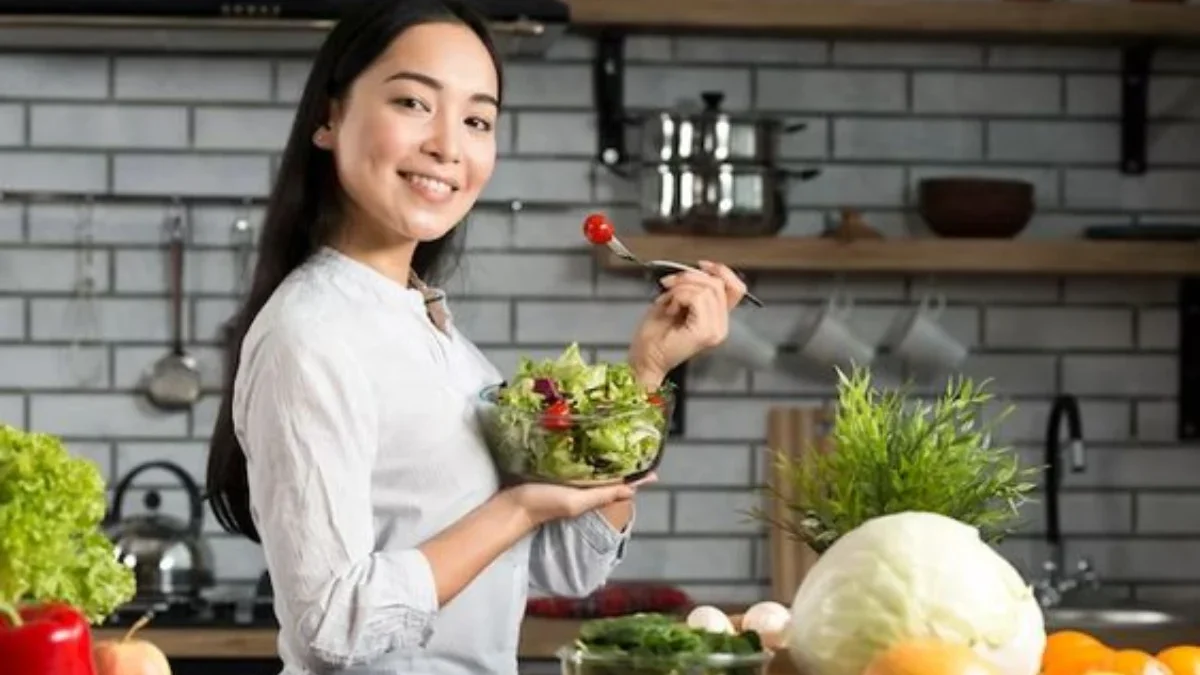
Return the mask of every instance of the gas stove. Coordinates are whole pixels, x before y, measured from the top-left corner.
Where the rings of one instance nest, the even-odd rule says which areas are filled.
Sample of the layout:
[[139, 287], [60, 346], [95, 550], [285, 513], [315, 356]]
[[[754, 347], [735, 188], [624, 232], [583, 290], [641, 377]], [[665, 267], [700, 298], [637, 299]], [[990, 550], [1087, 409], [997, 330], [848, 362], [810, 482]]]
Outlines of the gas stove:
[[101, 627], [130, 627], [150, 610], [154, 612], [148, 627], [158, 629], [185, 628], [278, 628], [271, 597], [256, 597], [208, 599], [199, 598], [152, 601], [133, 601], [117, 609]]

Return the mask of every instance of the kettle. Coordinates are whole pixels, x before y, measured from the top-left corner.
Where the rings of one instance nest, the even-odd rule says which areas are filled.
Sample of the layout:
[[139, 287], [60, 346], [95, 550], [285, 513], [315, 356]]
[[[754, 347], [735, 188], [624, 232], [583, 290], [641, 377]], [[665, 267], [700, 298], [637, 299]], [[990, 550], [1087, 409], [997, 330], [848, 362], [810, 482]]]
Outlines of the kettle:
[[[124, 476], [115, 488], [112, 508], [105, 521], [105, 532], [114, 543], [118, 560], [134, 570], [136, 582], [136, 599], [141, 601], [164, 602], [194, 600], [214, 583], [211, 549], [202, 536], [203, 510], [201, 493], [197, 485], [188, 473], [176, 464], [165, 461], [154, 461], [139, 465]], [[132, 481], [138, 475], [151, 469], [163, 469], [175, 475], [186, 490], [190, 501], [190, 518], [187, 522], [157, 511], [162, 499], [157, 490], [148, 490], [143, 502], [151, 513], [122, 518], [121, 512], [125, 495]]]

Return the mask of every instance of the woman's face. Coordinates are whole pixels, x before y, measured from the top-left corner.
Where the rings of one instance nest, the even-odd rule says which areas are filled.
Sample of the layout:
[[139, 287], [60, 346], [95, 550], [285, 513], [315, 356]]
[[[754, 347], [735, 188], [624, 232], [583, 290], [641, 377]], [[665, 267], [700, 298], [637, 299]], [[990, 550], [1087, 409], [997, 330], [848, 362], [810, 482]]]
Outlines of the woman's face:
[[450, 23], [434, 23], [415, 26], [398, 36], [376, 62], [359, 76], [345, 98], [332, 106], [329, 128], [320, 130], [313, 141], [334, 153], [340, 186], [348, 198], [349, 226], [356, 231], [365, 226], [373, 230], [368, 236], [393, 243], [427, 241], [441, 237], [464, 218], [493, 172], [496, 153], [495, 131], [499, 96], [496, 68], [485, 46], [468, 27]]

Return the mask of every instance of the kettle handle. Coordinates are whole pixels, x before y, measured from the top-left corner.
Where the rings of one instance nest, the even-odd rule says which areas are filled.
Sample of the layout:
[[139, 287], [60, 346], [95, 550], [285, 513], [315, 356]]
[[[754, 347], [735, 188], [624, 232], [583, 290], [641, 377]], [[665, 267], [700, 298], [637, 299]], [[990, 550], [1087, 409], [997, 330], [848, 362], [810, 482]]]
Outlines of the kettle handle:
[[198, 486], [189, 474], [175, 463], [164, 461], [152, 461], [141, 464], [129, 472], [120, 480], [115, 488], [112, 510], [110, 516], [111, 522], [119, 522], [121, 518], [121, 510], [125, 495], [133, 479], [142, 472], [153, 469], [163, 469], [175, 475], [183, 485], [189, 496], [190, 514], [188, 527], [191, 533], [198, 536], [201, 532], [203, 521], [203, 508]]

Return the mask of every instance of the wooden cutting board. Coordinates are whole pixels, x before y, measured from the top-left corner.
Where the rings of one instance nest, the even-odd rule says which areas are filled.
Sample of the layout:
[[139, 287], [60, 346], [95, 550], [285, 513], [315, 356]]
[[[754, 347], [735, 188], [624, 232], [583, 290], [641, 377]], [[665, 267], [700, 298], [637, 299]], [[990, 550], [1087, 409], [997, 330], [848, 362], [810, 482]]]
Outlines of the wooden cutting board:
[[[829, 430], [835, 417], [832, 407], [809, 406], [805, 407], [776, 407], [769, 410], [767, 439], [769, 450], [763, 479], [772, 489], [768, 494], [765, 508], [776, 522], [790, 522], [791, 516], [784, 500], [772, 498], [773, 493], [779, 493], [785, 498], [790, 497], [791, 491], [789, 478], [777, 466], [774, 453], [781, 453], [796, 459], [811, 451], [829, 451], [832, 446]], [[777, 527], [769, 526], [768, 531], [768, 544], [771, 586], [771, 599], [790, 607], [800, 583], [817, 560], [817, 555], [810, 547], [793, 539]]]

